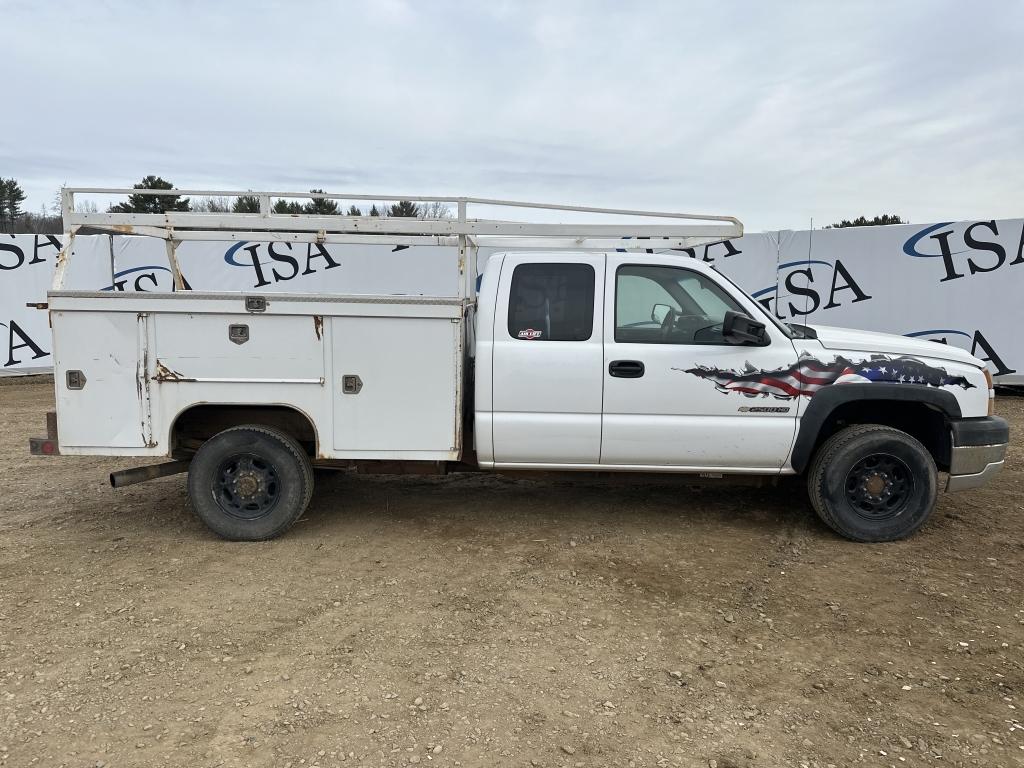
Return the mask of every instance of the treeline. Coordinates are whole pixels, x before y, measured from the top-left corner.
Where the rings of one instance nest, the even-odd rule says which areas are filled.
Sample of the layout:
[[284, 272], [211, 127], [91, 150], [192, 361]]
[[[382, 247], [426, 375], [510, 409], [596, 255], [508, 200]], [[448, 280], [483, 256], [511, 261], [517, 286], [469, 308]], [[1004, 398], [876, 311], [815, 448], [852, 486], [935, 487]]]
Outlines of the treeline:
[[[278, 214], [304, 214], [444, 219], [452, 217], [452, 212], [446, 204], [438, 202], [418, 203], [403, 199], [393, 203], [373, 203], [365, 214], [356, 204], [343, 211], [336, 200], [321, 198], [308, 199], [303, 202], [280, 198], [273, 201], [272, 212]], [[205, 197], [194, 200], [180, 195], [155, 195], [133, 194], [125, 202], [112, 205], [107, 209], [111, 212], [130, 213], [161, 213], [175, 211], [259, 213], [259, 199], [254, 195], [244, 195], [236, 198], [220, 197]], [[21, 210], [26, 196], [16, 180], [0, 178], [0, 232], [12, 233], [54, 234], [63, 232], [59, 189], [50, 210], [44, 205], [40, 213], [34, 214]], [[172, 183], [158, 176], [150, 175], [133, 185], [134, 189], [175, 190]], [[97, 212], [98, 208], [93, 201], [76, 202], [76, 210], [80, 212]], [[311, 194], [325, 194], [323, 189], [310, 189]]]
[[[59, 214], [55, 216], [51, 215], [44, 208], [40, 215], [27, 214], [21, 208], [27, 196], [16, 179], [0, 177], [0, 232], [13, 232], [42, 233], [57, 232], [61, 231], [61, 220]], [[51, 229], [55, 224], [57, 229]]]
[[[259, 198], [254, 195], [243, 195], [237, 198], [219, 197], [208, 197], [195, 200], [177, 195], [155, 195], [136, 194], [128, 196], [128, 201], [109, 207], [110, 212], [133, 213], [161, 213], [174, 211], [259, 213]], [[344, 212], [336, 200], [325, 198], [314, 198], [301, 202], [278, 197], [271, 206], [274, 214], [301, 214], [363, 216], [363, 211], [353, 204]], [[378, 217], [449, 218], [452, 213], [446, 204], [438, 203], [418, 204], [407, 199], [390, 204], [372, 204], [366, 215]], [[135, 189], [145, 189], [174, 190], [173, 184], [157, 176], [150, 175], [134, 186]], [[327, 194], [321, 189], [310, 189], [311, 194]]]
[[[424, 203], [402, 200], [392, 203], [375, 203], [365, 212], [354, 204], [343, 212], [336, 200], [321, 198], [308, 199], [304, 202], [279, 198], [273, 202], [272, 211], [276, 214], [304, 214], [443, 219], [452, 217], [452, 212], [446, 204], [438, 202]], [[162, 213], [172, 211], [259, 213], [259, 198], [253, 195], [244, 195], [236, 198], [220, 197], [207, 197], [195, 200], [177, 195], [154, 195], [132, 194], [125, 202], [110, 206], [109, 211], [131, 213]], [[63, 229], [59, 190], [50, 209], [44, 205], [37, 215], [21, 210], [26, 196], [16, 179], [0, 177], [0, 232], [47, 234], [61, 233]], [[897, 214], [883, 214], [869, 218], [861, 216], [851, 220], [844, 219], [824, 228], [875, 226], [908, 223]], [[158, 176], [148, 175], [132, 188], [137, 189], [173, 190], [175, 185]], [[97, 205], [89, 200], [75, 204], [78, 212], [97, 212]], [[311, 194], [325, 194], [323, 189], [310, 189]]]
[[864, 216], [860, 216], [852, 220], [843, 219], [841, 221], [825, 227], [826, 229], [855, 227], [892, 225], [910, 223], [902, 219], [899, 215], [893, 214], [883, 214], [869, 219]]

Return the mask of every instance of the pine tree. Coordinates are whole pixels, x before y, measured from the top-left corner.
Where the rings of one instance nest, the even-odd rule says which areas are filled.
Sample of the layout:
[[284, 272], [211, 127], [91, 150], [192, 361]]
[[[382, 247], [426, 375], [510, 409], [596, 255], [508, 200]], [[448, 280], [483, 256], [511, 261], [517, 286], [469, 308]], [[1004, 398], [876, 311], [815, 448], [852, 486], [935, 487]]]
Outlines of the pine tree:
[[379, 217], [381, 214], [375, 204], [373, 204], [370, 209], [369, 216], [374, 217]]
[[295, 201], [290, 201], [283, 199], [277, 199], [272, 209], [273, 213], [278, 214], [298, 214], [303, 212], [303, 206]]
[[260, 202], [258, 197], [254, 195], [244, 195], [235, 199], [232, 209], [234, 213], [259, 213], [260, 209]]
[[420, 213], [420, 209], [418, 205], [408, 200], [401, 200], [390, 206], [389, 215], [393, 217], [417, 217]]
[[[129, 195], [128, 202], [110, 206], [110, 212], [129, 213], [163, 213], [171, 211], [190, 211], [190, 202], [188, 198], [182, 198], [178, 195]], [[132, 186], [136, 189], [152, 189], [169, 190], [174, 189], [173, 184], [157, 176], [148, 175], [139, 183]]]
[[354, 205], [351, 205], [347, 212], [347, 216], [354, 217], [358, 217], [363, 215], [360, 209]]
[[25, 199], [25, 194], [15, 178], [6, 179], [0, 178], [0, 225], [11, 228], [22, 214], [21, 205]]
[[7, 180], [0, 176], [0, 229], [7, 229], [8, 214], [7, 193]]
[[22, 215], [21, 204], [25, 201], [26, 195], [15, 178], [8, 179], [7, 201], [8, 211], [13, 221]]
[[[341, 212], [337, 203], [335, 200], [321, 198], [317, 199], [312, 199], [303, 206], [303, 212], [310, 214], [323, 215], [339, 215]], [[320, 194], [324, 193], [324, 189], [311, 189], [310, 193]]]

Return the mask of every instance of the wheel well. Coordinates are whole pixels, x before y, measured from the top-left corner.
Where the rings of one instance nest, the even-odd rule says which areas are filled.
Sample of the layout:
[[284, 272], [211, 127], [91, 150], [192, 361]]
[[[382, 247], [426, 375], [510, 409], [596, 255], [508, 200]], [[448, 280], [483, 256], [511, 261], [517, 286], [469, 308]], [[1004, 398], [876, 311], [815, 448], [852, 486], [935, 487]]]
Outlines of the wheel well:
[[267, 405], [201, 404], [193, 406], [179, 413], [170, 430], [170, 444], [174, 453], [193, 454], [205, 440], [226, 429], [244, 424], [257, 424], [278, 429], [294, 437], [310, 456], [317, 456], [318, 442], [315, 426], [306, 414], [289, 406]]
[[876, 400], [852, 400], [837, 405], [823, 422], [817, 435], [811, 455], [815, 453], [822, 443], [844, 427], [855, 424], [880, 424], [898, 429], [911, 435], [921, 442], [933, 457], [939, 469], [948, 471], [951, 451], [948, 420], [943, 412], [924, 402]]

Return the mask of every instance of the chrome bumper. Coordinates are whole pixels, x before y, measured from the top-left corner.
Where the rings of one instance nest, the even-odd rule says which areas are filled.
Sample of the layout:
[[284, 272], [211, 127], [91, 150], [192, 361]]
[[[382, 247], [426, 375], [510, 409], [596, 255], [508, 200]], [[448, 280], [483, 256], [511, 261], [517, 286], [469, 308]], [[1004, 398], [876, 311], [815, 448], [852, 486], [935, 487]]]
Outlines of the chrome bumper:
[[[991, 480], [1003, 467], [1005, 461], [1001, 460], [986, 463], [983, 469], [979, 472], [949, 475], [946, 487], [946, 492], [964, 490], [979, 487]], [[1001, 455], [1005, 454], [1005, 444], [1002, 451]]]
[[1008, 424], [997, 416], [978, 419], [966, 419], [952, 423], [952, 444], [949, 472], [946, 491], [954, 491], [975, 488], [985, 484], [1002, 469], [1008, 445]]

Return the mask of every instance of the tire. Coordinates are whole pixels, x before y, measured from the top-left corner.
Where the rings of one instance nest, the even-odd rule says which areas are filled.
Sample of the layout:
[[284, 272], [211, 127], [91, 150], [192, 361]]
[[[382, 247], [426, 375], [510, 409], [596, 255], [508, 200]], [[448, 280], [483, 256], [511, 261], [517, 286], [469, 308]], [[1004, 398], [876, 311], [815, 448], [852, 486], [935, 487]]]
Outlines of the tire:
[[807, 477], [809, 495], [813, 507], [821, 520], [842, 536], [858, 542], [882, 542], [898, 540], [911, 535], [924, 524], [935, 507], [938, 490], [937, 470], [932, 456], [920, 442], [909, 434], [887, 426], [870, 424], [846, 427], [828, 439], [816, 452]]
[[286, 433], [259, 425], [242, 425], [222, 431], [202, 444], [192, 460], [188, 474], [188, 491], [195, 513], [212, 531], [225, 539], [239, 541], [262, 541], [281, 535], [299, 519], [309, 504], [314, 484], [310, 459], [296, 440]]

